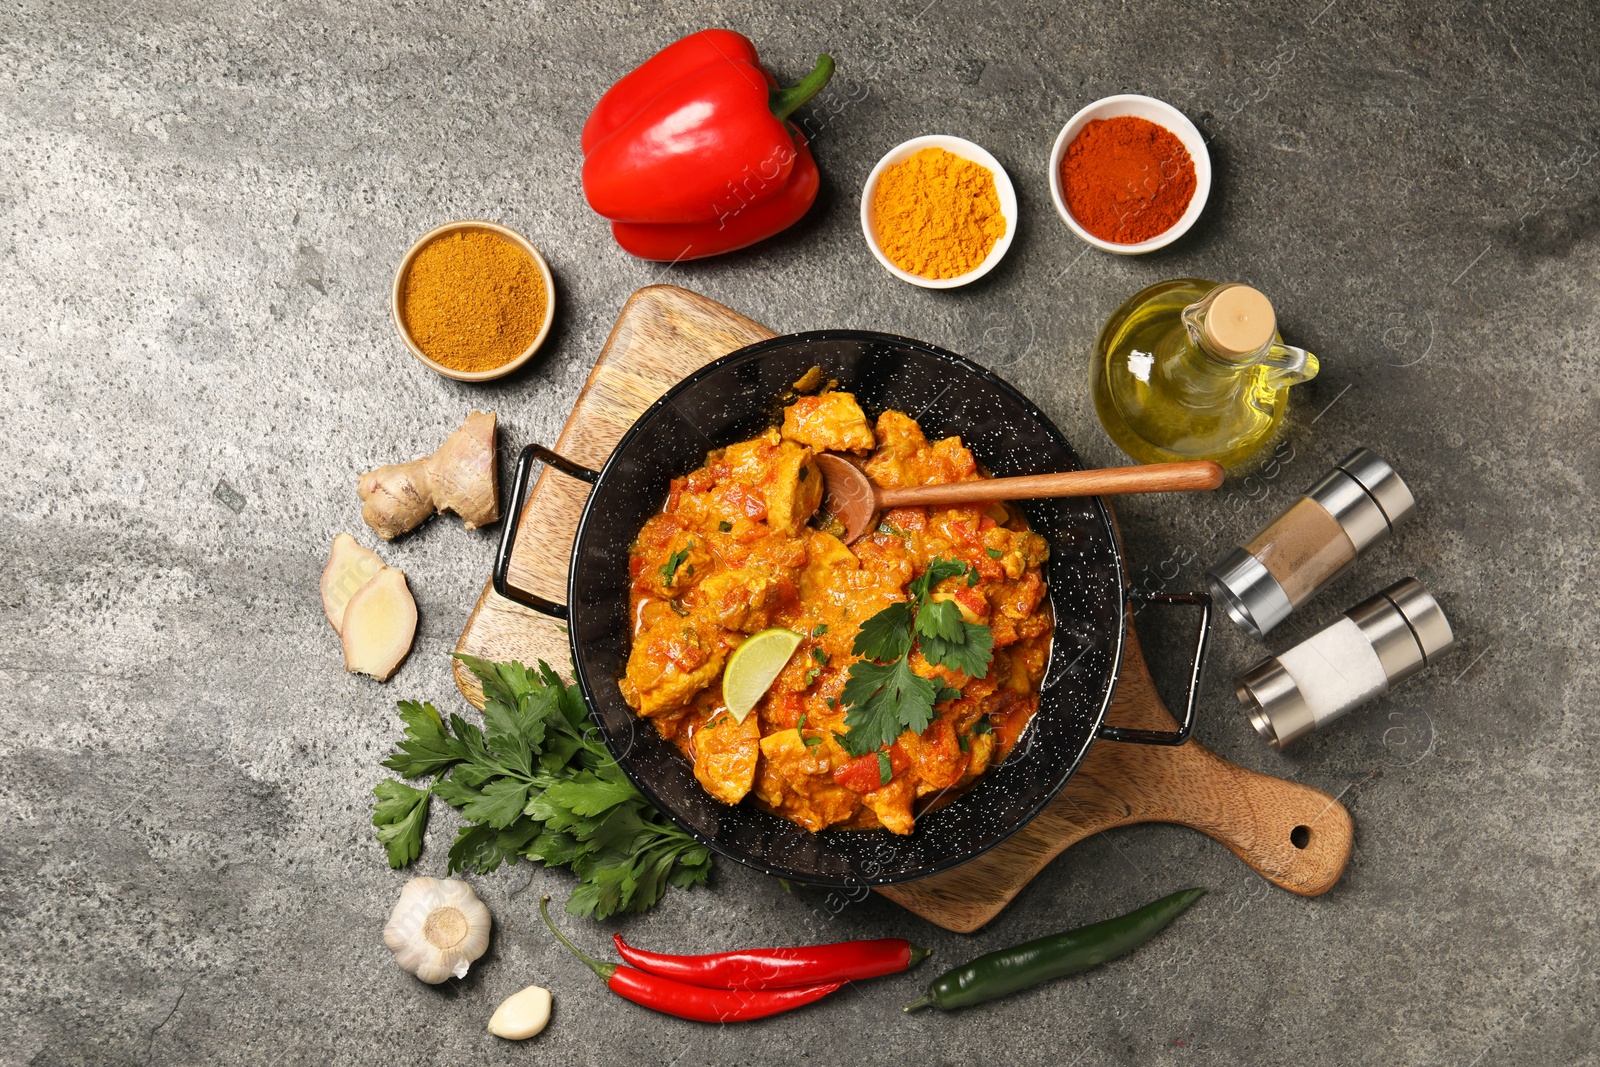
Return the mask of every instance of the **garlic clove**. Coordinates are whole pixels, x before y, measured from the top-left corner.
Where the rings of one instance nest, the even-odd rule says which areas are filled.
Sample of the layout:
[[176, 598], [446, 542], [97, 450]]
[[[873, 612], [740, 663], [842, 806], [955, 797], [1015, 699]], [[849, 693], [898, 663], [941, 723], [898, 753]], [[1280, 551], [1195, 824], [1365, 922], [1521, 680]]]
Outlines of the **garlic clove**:
[[492, 926], [491, 914], [467, 883], [457, 880], [419, 877], [407, 882], [384, 930], [384, 940], [402, 969], [433, 985], [452, 977], [461, 978], [467, 974], [471, 963], [483, 955], [487, 948]]
[[535, 1036], [547, 1026], [551, 1013], [552, 997], [549, 990], [538, 986], [529, 986], [503, 1001], [492, 1015], [487, 1027], [488, 1031], [496, 1036], [510, 1040], [522, 1040]]

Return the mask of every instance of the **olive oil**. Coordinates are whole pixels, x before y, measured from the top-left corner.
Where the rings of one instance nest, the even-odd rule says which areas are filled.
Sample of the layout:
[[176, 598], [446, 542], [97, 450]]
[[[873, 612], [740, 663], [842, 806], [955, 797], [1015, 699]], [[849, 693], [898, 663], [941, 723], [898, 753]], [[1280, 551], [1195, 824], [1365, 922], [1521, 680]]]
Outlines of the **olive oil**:
[[1281, 342], [1270, 303], [1253, 288], [1194, 279], [1178, 279], [1153, 285], [1132, 296], [1109, 317], [1098, 338], [1091, 361], [1091, 391], [1100, 421], [1115, 443], [1132, 458], [1143, 463], [1209, 458], [1225, 466], [1237, 465], [1271, 440], [1286, 413], [1289, 386], [1312, 379], [1320, 368], [1316, 356]]

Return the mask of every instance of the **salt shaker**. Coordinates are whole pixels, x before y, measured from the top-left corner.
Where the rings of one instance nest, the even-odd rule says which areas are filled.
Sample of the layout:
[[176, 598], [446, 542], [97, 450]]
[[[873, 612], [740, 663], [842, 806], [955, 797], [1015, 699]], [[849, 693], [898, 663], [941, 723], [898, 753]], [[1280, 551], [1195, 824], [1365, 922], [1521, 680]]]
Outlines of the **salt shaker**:
[[1454, 646], [1451, 626], [1437, 602], [1416, 579], [1408, 577], [1351, 609], [1340, 620], [1278, 656], [1268, 658], [1236, 678], [1236, 695], [1246, 708], [1253, 726], [1272, 747], [1280, 749], [1384, 692], [1395, 683], [1413, 675]]
[[1360, 448], [1336, 465], [1331, 472], [1309, 489], [1297, 502], [1207, 572], [1208, 584], [1229, 615], [1245, 630], [1259, 639], [1336, 577], [1366, 549], [1388, 537], [1396, 525], [1415, 512], [1415, 499], [1392, 466], [1368, 449]]

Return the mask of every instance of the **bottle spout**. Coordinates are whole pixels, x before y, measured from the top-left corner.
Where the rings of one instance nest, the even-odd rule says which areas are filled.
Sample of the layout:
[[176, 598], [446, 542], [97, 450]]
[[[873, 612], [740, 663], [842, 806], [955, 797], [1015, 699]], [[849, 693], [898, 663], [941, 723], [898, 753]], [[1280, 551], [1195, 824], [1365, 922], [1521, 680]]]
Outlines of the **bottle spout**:
[[1266, 358], [1260, 364], [1268, 369], [1267, 384], [1275, 389], [1284, 388], [1306, 382], [1316, 377], [1320, 369], [1320, 363], [1317, 356], [1302, 348], [1276, 342], [1269, 346]]

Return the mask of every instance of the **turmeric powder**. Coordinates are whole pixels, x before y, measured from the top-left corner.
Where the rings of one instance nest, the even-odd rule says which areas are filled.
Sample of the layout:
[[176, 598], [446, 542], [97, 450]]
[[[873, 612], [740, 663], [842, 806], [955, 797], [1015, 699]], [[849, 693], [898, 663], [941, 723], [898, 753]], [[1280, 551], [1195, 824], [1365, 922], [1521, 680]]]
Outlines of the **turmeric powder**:
[[404, 278], [401, 316], [412, 339], [430, 359], [453, 370], [478, 373], [505, 365], [526, 350], [540, 333], [546, 314], [548, 296], [540, 269], [524, 249], [493, 231], [471, 228], [447, 233], [429, 242], [413, 258]]
[[910, 273], [933, 279], [955, 278], [979, 268], [1008, 227], [990, 169], [940, 148], [930, 146], [883, 170], [873, 194], [872, 211], [874, 231], [880, 248], [893, 264]]

